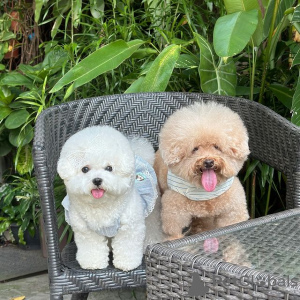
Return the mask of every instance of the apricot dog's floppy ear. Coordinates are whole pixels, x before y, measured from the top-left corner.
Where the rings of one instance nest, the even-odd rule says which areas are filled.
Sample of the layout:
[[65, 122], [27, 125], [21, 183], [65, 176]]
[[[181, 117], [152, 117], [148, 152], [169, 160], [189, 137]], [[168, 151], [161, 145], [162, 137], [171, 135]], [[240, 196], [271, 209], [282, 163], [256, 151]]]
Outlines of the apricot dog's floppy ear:
[[248, 137], [247, 139], [239, 143], [234, 143], [234, 145], [231, 145], [229, 150], [231, 153], [231, 155], [237, 159], [242, 160], [246, 160], [250, 152], [248, 144]]
[[174, 165], [180, 162], [183, 158], [185, 154], [183, 149], [177, 145], [168, 145], [168, 147], [163, 147], [165, 146], [161, 144], [159, 150], [160, 148], [161, 155], [165, 164], [169, 166]]

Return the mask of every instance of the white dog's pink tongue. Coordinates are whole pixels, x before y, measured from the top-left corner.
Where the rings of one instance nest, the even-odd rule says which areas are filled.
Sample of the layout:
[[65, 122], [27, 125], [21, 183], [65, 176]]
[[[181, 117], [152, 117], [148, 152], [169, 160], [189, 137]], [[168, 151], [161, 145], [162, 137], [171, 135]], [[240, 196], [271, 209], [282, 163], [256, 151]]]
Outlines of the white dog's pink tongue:
[[98, 199], [102, 197], [104, 194], [104, 190], [102, 189], [93, 189], [91, 192], [94, 198]]
[[208, 192], [212, 192], [215, 188], [217, 184], [217, 177], [215, 171], [211, 169], [207, 169], [209, 170], [204, 170], [202, 174], [201, 180], [203, 188]]

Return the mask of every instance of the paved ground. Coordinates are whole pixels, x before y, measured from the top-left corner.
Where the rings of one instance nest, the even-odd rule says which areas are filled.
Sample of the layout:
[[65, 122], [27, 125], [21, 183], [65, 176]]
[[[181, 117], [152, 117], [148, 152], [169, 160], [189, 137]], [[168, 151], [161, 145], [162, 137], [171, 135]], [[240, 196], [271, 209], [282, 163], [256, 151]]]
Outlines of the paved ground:
[[17, 245], [9, 244], [2, 247], [0, 245], [0, 282], [23, 276], [27, 276], [30, 274], [35, 274], [47, 270], [47, 258], [43, 257], [40, 249], [32, 250], [23, 250], [16, 246]]
[[[14, 280], [0, 283], [0, 300], [10, 300], [22, 296], [26, 296], [25, 300], [45, 300], [49, 299], [48, 277], [48, 273], [44, 273], [30, 276]], [[146, 300], [145, 289], [142, 288], [138, 288], [133, 290], [117, 291], [106, 291], [95, 293], [90, 293], [88, 300], [136, 300]], [[72, 296], [68, 295], [64, 296], [64, 300], [70, 300]]]
[[[47, 269], [47, 260], [44, 256], [43, 258], [41, 249], [35, 250], [22, 250], [15, 245], [9, 243], [5, 245], [0, 245], [0, 300], [11, 300], [15, 298], [25, 296], [25, 300], [46, 300], [50, 299]], [[89, 295], [88, 300], [146, 300], [146, 295], [145, 288], [137, 288], [135, 289], [106, 291], [91, 293]], [[64, 300], [71, 300], [71, 295], [65, 295]]]

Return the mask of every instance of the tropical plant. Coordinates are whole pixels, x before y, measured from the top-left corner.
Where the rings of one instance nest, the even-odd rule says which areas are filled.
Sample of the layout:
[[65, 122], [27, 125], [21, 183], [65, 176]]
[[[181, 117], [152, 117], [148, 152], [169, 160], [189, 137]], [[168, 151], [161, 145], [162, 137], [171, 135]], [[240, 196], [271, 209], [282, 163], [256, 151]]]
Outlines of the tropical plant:
[[[45, 108], [65, 101], [109, 94], [139, 92], [172, 91], [203, 92], [224, 95], [241, 96], [268, 106], [297, 125], [300, 126], [300, 91], [298, 66], [300, 62], [299, 30], [300, 7], [295, 0], [198, 0], [169, 0], [165, 1], [149, 0], [141, 1], [119, 0], [98, 1], [90, 0], [77, 1], [35, 0], [35, 21], [39, 24], [38, 29], [34, 28], [35, 33], [43, 32], [43, 42], [39, 46], [41, 62], [37, 64], [32, 57], [32, 63], [19, 64], [14, 72], [0, 65], [0, 156], [12, 156], [16, 174], [21, 177], [32, 176], [33, 167], [30, 155], [34, 124], [37, 117]], [[245, 172], [242, 176], [245, 182], [252, 217], [267, 214], [284, 208], [284, 176], [258, 161], [249, 161]], [[9, 32], [9, 23], [4, 29]], [[59, 215], [63, 223], [63, 214]]]
[[[41, 209], [39, 196], [36, 179], [36, 178], [27, 174], [24, 176], [20, 176], [14, 175], [9, 177], [8, 182], [0, 187], [0, 236], [7, 230], [11, 231], [11, 225], [18, 225], [18, 242], [21, 244], [26, 244], [26, 240], [23, 238], [26, 230], [33, 238], [39, 225], [41, 214]], [[69, 225], [65, 223], [64, 212], [61, 203], [66, 193], [64, 183], [59, 177], [55, 177], [55, 186], [54, 191], [56, 202], [55, 204], [57, 212], [58, 228], [63, 228], [60, 238], [61, 241], [67, 233], [69, 242], [72, 238], [72, 231]]]
[[[2, 134], [0, 156], [7, 155], [10, 151], [14, 150], [14, 161], [17, 172], [21, 175], [29, 173], [33, 170], [33, 165], [31, 155], [31, 144], [33, 137], [33, 129], [36, 119], [41, 112], [48, 107], [56, 103], [56, 98], [51, 95], [48, 98], [48, 92], [51, 88], [58, 77], [62, 73], [57, 74], [68, 59], [67, 53], [58, 47], [46, 54], [42, 63], [33, 66], [20, 64], [18, 70], [0, 75], [0, 87], [2, 94], [0, 91], [0, 118], [2, 122], [1, 127]], [[18, 71], [22, 71], [21, 75]]]
[[[10, 41], [15, 39], [16, 38], [16, 34], [11, 30], [11, 26], [12, 18], [6, 13], [1, 16], [0, 17], [0, 62], [3, 59], [5, 54], [12, 50], [11, 48]], [[5, 69], [5, 65], [1, 64], [0, 65], [0, 70], [4, 70]]]
[[24, 233], [27, 229], [31, 236], [34, 236], [38, 224], [41, 211], [39, 201], [39, 196], [35, 177], [26, 176], [26, 178], [18, 176], [13, 176], [11, 180], [13, 181], [0, 187], [0, 236], [5, 231], [10, 229], [11, 225], [14, 224], [19, 226], [18, 233], [19, 243], [26, 244], [24, 237]]
[[[206, 37], [198, 31], [187, 9], [189, 1], [179, 1], [174, 11], [174, 1], [164, 2], [164, 11], [162, 12], [162, 2], [148, 2], [150, 10], [156, 8], [158, 12], [152, 16], [153, 35], [159, 42], [155, 45], [146, 41], [137, 40], [132, 42], [139, 43], [139, 48], [134, 49], [130, 54], [131, 60], [135, 62], [137, 72], [131, 76], [131, 85], [124, 92], [132, 92], [178, 90], [178, 86], [184, 90], [190, 91], [196, 89], [209, 93], [224, 95], [241, 95], [269, 106], [299, 126], [299, 89], [297, 85], [298, 70], [289, 67], [296, 65], [300, 57], [298, 44], [293, 41], [289, 33], [291, 28], [298, 28], [299, 8], [293, 0], [279, 1], [236, 0], [234, 1], [224, 0], [225, 14], [220, 16], [213, 25], [213, 34]], [[70, 97], [74, 90], [84, 83], [92, 81], [126, 64], [128, 56], [123, 56], [125, 41], [112, 41], [82, 60], [60, 79], [51, 91], [56, 92], [68, 85], [65, 98]], [[251, 195], [249, 176], [246, 176], [249, 195], [248, 200], [256, 198], [258, 204], [264, 203], [265, 207], [257, 211], [253, 199], [251, 205], [252, 217], [271, 212], [271, 191], [278, 195], [279, 204], [283, 202], [274, 182], [281, 184], [281, 175], [276, 176], [280, 181], [274, 180], [274, 170], [265, 165], [254, 162], [255, 169], [252, 163], [248, 163], [248, 167], [252, 172], [252, 181], [261, 178], [259, 186], [260, 196], [256, 193]], [[116, 64], [108, 64], [108, 68], [103, 66], [102, 61], [108, 61], [111, 57], [109, 52], [104, 50], [116, 45], [115, 52]], [[180, 17], [182, 11], [187, 12], [184, 19], [188, 25], [189, 33], [185, 34], [180, 26], [184, 27]], [[199, 84], [188, 85], [182, 78], [188, 73], [193, 80], [199, 80]], [[137, 59], [142, 52], [143, 64], [136, 63]], [[90, 68], [89, 61], [99, 61]], [[166, 21], [172, 16], [172, 22]], [[198, 45], [200, 52], [194, 46]], [[292, 57], [292, 64], [288, 61]], [[180, 39], [176, 36], [181, 33]], [[105, 10], [102, 16], [105, 18]]]

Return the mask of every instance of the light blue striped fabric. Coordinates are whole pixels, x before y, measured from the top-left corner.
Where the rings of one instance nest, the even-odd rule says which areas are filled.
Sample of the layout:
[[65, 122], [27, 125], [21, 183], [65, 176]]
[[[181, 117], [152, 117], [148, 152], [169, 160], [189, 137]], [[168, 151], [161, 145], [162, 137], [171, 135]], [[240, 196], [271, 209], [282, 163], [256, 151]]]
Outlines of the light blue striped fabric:
[[146, 218], [153, 210], [158, 196], [157, 189], [157, 179], [156, 174], [152, 166], [145, 160], [141, 157], [137, 156], [135, 157], [136, 169], [136, 175], [135, 186], [143, 201], [144, 209], [144, 214]]
[[200, 187], [197, 187], [191, 184], [187, 181], [178, 176], [174, 175], [171, 171], [168, 171], [167, 182], [169, 189], [173, 190], [183, 195], [189, 199], [191, 200], [198, 201], [203, 201], [213, 199], [221, 195], [228, 190], [231, 186], [234, 180], [234, 177], [229, 178], [227, 181], [216, 186], [215, 190], [211, 192], [207, 192], [204, 188]]
[[[138, 156], [135, 157], [136, 169], [136, 174], [135, 187], [140, 195], [143, 202], [144, 210], [144, 217], [146, 217], [151, 213], [154, 208], [156, 200], [158, 196], [157, 189], [157, 178], [154, 170], [152, 166], [146, 161], [142, 158]], [[117, 233], [119, 229], [120, 225], [120, 218], [114, 220], [114, 224], [110, 226], [100, 228], [96, 231], [101, 235], [109, 237], [114, 237]], [[69, 212], [69, 208], [70, 204], [68, 195], [62, 200], [62, 204], [65, 210], [65, 219], [67, 223], [70, 223]]]

